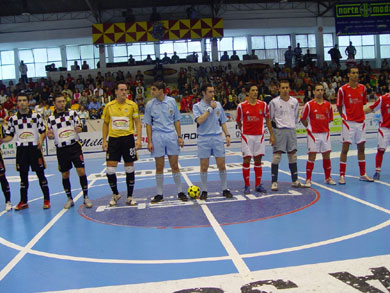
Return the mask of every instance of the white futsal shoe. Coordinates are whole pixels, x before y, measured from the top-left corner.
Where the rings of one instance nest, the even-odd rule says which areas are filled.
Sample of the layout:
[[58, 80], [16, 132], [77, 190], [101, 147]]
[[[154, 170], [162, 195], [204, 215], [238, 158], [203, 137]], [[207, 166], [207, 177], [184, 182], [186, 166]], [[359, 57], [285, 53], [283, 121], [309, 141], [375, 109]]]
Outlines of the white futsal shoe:
[[111, 199], [109, 203], [110, 208], [111, 207], [116, 206], [117, 201], [120, 201], [118, 200], [122, 197], [121, 196], [120, 194], [113, 194]]
[[5, 210], [8, 211], [10, 211], [12, 209], [12, 205], [10, 201], [8, 201], [5, 206]]
[[278, 183], [276, 182], [272, 182], [271, 189], [273, 191], [278, 191]]
[[306, 188], [311, 188], [311, 180], [306, 180], [305, 184], [303, 184], [303, 187]]
[[325, 183], [329, 185], [336, 185], [337, 184], [333, 178], [329, 177], [329, 178], [325, 180]]

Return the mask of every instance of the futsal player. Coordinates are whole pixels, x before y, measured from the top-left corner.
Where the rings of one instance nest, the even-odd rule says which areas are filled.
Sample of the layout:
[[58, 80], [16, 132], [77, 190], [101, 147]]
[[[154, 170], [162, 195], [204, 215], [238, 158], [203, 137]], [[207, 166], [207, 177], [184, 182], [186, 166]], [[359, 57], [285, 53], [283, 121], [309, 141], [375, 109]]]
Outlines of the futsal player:
[[[12, 209], [11, 198], [9, 183], [8, 182], [5, 175], [5, 166], [1, 150], [0, 151], [0, 182], [1, 186], [5, 199], [5, 209], [6, 211], [10, 211]], [[0, 140], [5, 137], [4, 129], [1, 123], [0, 125]]]
[[271, 166], [272, 180], [271, 191], [278, 191], [278, 170], [282, 152], [283, 153], [287, 153], [292, 181], [292, 187], [298, 188], [302, 186], [298, 180], [297, 161], [297, 157], [296, 153], [297, 149], [297, 143], [296, 128], [299, 117], [298, 110], [299, 112], [299, 104], [297, 99], [289, 96], [290, 86], [288, 80], [282, 80], [280, 83], [280, 96], [277, 97], [271, 100], [269, 104], [270, 117], [273, 122], [273, 130], [275, 141], [273, 147], [273, 157]]
[[[134, 169], [134, 163], [137, 159], [137, 155], [136, 150], [141, 148], [142, 129], [137, 104], [132, 101], [127, 99], [128, 93], [127, 84], [122, 81], [116, 82], [115, 91], [116, 99], [106, 104], [103, 114], [104, 119], [102, 132], [103, 142], [102, 149], [107, 152], [106, 157], [106, 173], [110, 187], [113, 194], [108, 206], [115, 206], [117, 202], [121, 197], [118, 190], [116, 172], [117, 166], [123, 156], [126, 177], [127, 193], [126, 204], [132, 206], [137, 204], [133, 197], [133, 193], [135, 180]], [[138, 140], [134, 141], [134, 124]]]
[[269, 111], [268, 106], [265, 102], [258, 100], [258, 88], [256, 84], [252, 84], [247, 87], [246, 91], [248, 94], [248, 100], [239, 104], [237, 108], [236, 122], [241, 132], [241, 148], [243, 155], [243, 161], [242, 170], [244, 181], [244, 194], [250, 194], [250, 164], [252, 156], [254, 160], [255, 184], [255, 192], [266, 192], [266, 189], [261, 185], [262, 173], [262, 168], [261, 163], [262, 157], [265, 153], [264, 126], [264, 119], [266, 120], [266, 124], [270, 134], [270, 142], [273, 146], [274, 140], [272, 126], [269, 117]]
[[50, 209], [50, 197], [48, 183], [44, 173], [46, 167], [42, 151], [42, 144], [46, 134], [46, 128], [40, 113], [33, 113], [29, 108], [28, 100], [26, 94], [20, 93], [17, 98], [18, 112], [9, 119], [5, 137], [1, 141], [1, 143], [11, 141], [15, 135], [16, 139], [16, 168], [20, 175], [20, 202], [15, 206], [14, 210], [20, 210], [28, 208], [28, 197], [27, 193], [29, 184], [28, 177], [28, 173], [30, 168], [35, 171], [39, 181], [40, 186], [44, 196], [43, 209]]
[[340, 156], [340, 171], [339, 184], [344, 184], [346, 183], [345, 179], [347, 156], [351, 142], [357, 144], [358, 159], [358, 163], [360, 171], [360, 180], [370, 182], [374, 181], [366, 173], [365, 150], [366, 133], [365, 132], [365, 115], [363, 107], [367, 102], [367, 96], [366, 87], [358, 82], [359, 80], [359, 69], [356, 67], [351, 67], [347, 69], [348, 73], [349, 82], [338, 89], [337, 98], [337, 108], [341, 118], [342, 118], [342, 150]]
[[84, 206], [87, 208], [92, 208], [92, 203], [88, 196], [88, 183], [85, 171], [84, 160], [80, 139], [78, 135], [82, 130], [82, 124], [76, 112], [72, 110], [66, 110], [65, 108], [66, 102], [64, 96], [60, 94], [54, 95], [54, 102], [55, 110], [53, 114], [48, 117], [47, 126], [47, 135], [49, 139], [53, 139], [56, 146], [56, 150], [59, 170], [62, 175], [62, 183], [66, 194], [68, 198], [64, 208], [68, 209], [74, 206], [74, 203], [71, 192], [71, 185], [69, 177], [72, 164], [76, 169], [83, 192], [84, 200]]
[[166, 154], [172, 171], [172, 176], [176, 186], [179, 200], [184, 201], [189, 200], [182, 190], [181, 179], [181, 175], [178, 163], [178, 158], [180, 151], [180, 147], [184, 147], [184, 142], [181, 135], [181, 129], [180, 122], [181, 116], [174, 98], [165, 95], [165, 84], [160, 81], [153, 83], [151, 90], [152, 100], [147, 103], [145, 111], [144, 120], [146, 127], [148, 143], [148, 149], [155, 160], [156, 168], [156, 173], [155, 175], [157, 194], [151, 201], [151, 203], [157, 203], [163, 201], [164, 164]]
[[384, 154], [386, 150], [386, 147], [390, 145], [390, 95], [388, 92], [387, 94], [380, 96], [378, 100], [373, 104], [365, 109], [365, 113], [375, 112], [379, 110], [381, 114], [381, 118], [379, 122], [379, 125], [377, 137], [378, 144], [376, 158], [376, 171], [373, 177], [374, 180], [379, 180], [380, 178], [381, 168]]
[[307, 131], [308, 160], [306, 164], [306, 180], [304, 187], [311, 188], [311, 183], [312, 173], [317, 153], [322, 153], [323, 161], [323, 166], [325, 174], [325, 183], [332, 185], [336, 185], [336, 183], [331, 176], [331, 161], [330, 159], [331, 147], [329, 123], [333, 121], [333, 112], [331, 104], [323, 98], [324, 94], [324, 87], [321, 83], [314, 86], [314, 99], [305, 104], [301, 117], [302, 124], [306, 127]]
[[203, 96], [202, 100], [193, 106], [193, 112], [194, 118], [197, 124], [198, 143], [198, 156], [200, 160], [201, 194], [199, 199], [206, 200], [208, 196], [207, 183], [207, 175], [209, 164], [209, 159], [212, 154], [215, 158], [217, 166], [219, 170], [219, 175], [222, 187], [222, 195], [228, 198], [232, 198], [233, 196], [227, 186], [227, 175], [225, 163], [225, 154], [224, 141], [222, 137], [222, 132], [226, 139], [226, 145], [230, 146], [230, 136], [227, 129], [226, 122], [227, 121], [224, 110], [219, 102], [214, 101], [214, 96], [215, 92], [214, 88], [211, 84], [207, 84], [202, 87], [201, 92]]

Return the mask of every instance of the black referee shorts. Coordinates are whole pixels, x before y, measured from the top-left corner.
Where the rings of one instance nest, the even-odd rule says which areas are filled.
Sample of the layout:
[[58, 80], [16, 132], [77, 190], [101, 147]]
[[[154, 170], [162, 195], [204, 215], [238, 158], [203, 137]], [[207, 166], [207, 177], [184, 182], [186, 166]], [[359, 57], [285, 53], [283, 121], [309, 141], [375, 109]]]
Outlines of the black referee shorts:
[[109, 137], [108, 144], [108, 148], [106, 157], [106, 161], [113, 161], [120, 162], [122, 156], [125, 162], [133, 162], [138, 159], [137, 154], [135, 150], [135, 144], [134, 137], [132, 134], [128, 136], [114, 137]]
[[1, 151], [0, 154], [0, 174], [5, 174], [5, 169], [6, 171], [4, 162]]
[[46, 167], [42, 151], [37, 148], [37, 146], [19, 146], [17, 147], [16, 156], [16, 167], [17, 171], [29, 171], [31, 165], [31, 170], [36, 172], [39, 171], [44, 170]]
[[72, 145], [58, 148], [57, 146], [57, 150], [58, 168], [60, 172], [66, 172], [72, 169], [72, 163], [75, 168], [84, 168], [84, 160], [83, 155], [82, 148], [79, 142], [77, 142], [73, 144]]

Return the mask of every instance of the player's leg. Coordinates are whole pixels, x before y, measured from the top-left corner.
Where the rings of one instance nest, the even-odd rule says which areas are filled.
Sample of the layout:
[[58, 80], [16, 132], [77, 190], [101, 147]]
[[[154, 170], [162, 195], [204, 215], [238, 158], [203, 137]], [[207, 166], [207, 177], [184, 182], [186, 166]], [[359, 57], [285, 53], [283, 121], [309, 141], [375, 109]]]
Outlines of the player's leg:
[[117, 180], [116, 171], [118, 163], [121, 159], [121, 145], [122, 141], [120, 141], [120, 137], [116, 138], [109, 137], [108, 143], [108, 147], [106, 157], [106, 174], [108, 181], [110, 187], [112, 192], [112, 197], [109, 203], [110, 206], [115, 206], [117, 202], [121, 197], [117, 187]]
[[222, 188], [223, 192], [223, 196], [230, 198], [233, 196], [227, 186], [227, 174], [225, 162], [225, 153], [224, 142], [222, 138], [222, 136], [216, 136], [211, 138], [210, 137], [210, 142], [212, 142], [212, 152], [215, 157], [216, 162], [219, 170], [219, 175]]
[[251, 156], [248, 155], [243, 157], [242, 171], [244, 182], [244, 192], [245, 194], [249, 194], [250, 192], [250, 168]]
[[127, 196], [126, 200], [126, 204], [134, 207], [137, 203], [133, 198], [133, 194], [135, 182], [134, 163], [138, 158], [135, 148], [134, 136], [131, 135], [123, 138], [123, 144], [121, 144], [121, 153], [123, 157], [124, 161], [124, 168], [126, 175]]
[[357, 144], [358, 157], [358, 161], [360, 172], [360, 178], [358, 178], [362, 181], [371, 182], [375, 181], [373, 179], [366, 174], [366, 170], [365, 153], [365, 142], [360, 142], [362, 143]]
[[291, 174], [292, 183], [292, 187], [293, 187], [297, 188], [302, 186], [302, 185], [298, 180], [297, 161], [297, 157], [296, 153], [297, 151], [297, 141], [296, 130], [294, 129], [289, 129], [285, 131], [285, 136], [287, 141], [286, 146], [287, 156], [288, 154], [289, 167]]
[[252, 151], [254, 159], [254, 163], [255, 183], [255, 191], [258, 192], [266, 192], [266, 189], [262, 186], [261, 182], [262, 178], [262, 167], [261, 163], [262, 157], [265, 153], [265, 146], [264, 135], [260, 135], [258, 136], [253, 136], [254, 140], [252, 146]]
[[344, 142], [342, 145], [342, 149], [340, 155], [340, 171], [339, 184], [344, 184], [346, 183], [345, 180], [346, 167], [348, 151], [349, 151], [350, 143], [348, 142]]
[[312, 172], [313, 172], [315, 160], [316, 158], [316, 152], [309, 152], [308, 155], [308, 159], [306, 165], [306, 181], [304, 185], [304, 187], [309, 188], [311, 187]]
[[168, 157], [171, 169], [172, 169], [172, 176], [174, 180], [176, 187], [177, 187], [178, 199], [184, 201], [188, 201], [188, 199], [186, 195], [184, 194], [181, 183], [181, 175], [180, 170], [178, 164], [178, 155], [168, 155]]
[[336, 183], [331, 176], [331, 161], [330, 157], [331, 151], [327, 151], [322, 153], [323, 161], [323, 166], [325, 177], [325, 183], [328, 184], [332, 185], [336, 185]]
[[377, 136], [378, 146], [376, 156], [376, 171], [373, 177], [374, 180], [379, 180], [380, 178], [381, 167], [382, 165], [384, 153], [385, 153], [389, 134], [388, 133], [387, 129], [378, 128], [378, 132]]
[[207, 191], [208, 193], [207, 184], [207, 179], [209, 163], [209, 157], [205, 158], [200, 158], [200, 170], [201, 188], [201, 192], [200, 199], [202, 200], [206, 200], [207, 198]]
[[79, 177], [80, 186], [81, 186], [83, 193], [84, 202], [84, 206], [87, 208], [91, 208], [92, 206], [92, 201], [89, 199], [88, 194], [88, 181], [86, 173], [84, 167], [76, 167], [76, 170]]
[[43, 209], [47, 209], [50, 208], [50, 195], [47, 178], [45, 176], [44, 171], [46, 167], [42, 151], [36, 148], [37, 147], [33, 147], [29, 149], [30, 151], [30, 157], [31, 169], [36, 172], [39, 182], [39, 184], [43, 193], [44, 198]]
[[157, 195], [152, 199], [151, 203], [157, 203], [163, 201], [163, 191], [164, 173], [163, 175], [164, 168], [164, 164], [165, 156], [160, 156], [162, 157], [155, 157], [156, 174], [155, 175], [156, 185]]
[[271, 166], [271, 173], [272, 181], [271, 190], [273, 191], [277, 191], [278, 189], [278, 173], [279, 165], [281, 158], [281, 154], [286, 151], [287, 143], [287, 139], [283, 129], [279, 129], [275, 128], [273, 129], [275, 141], [273, 147], [273, 156]]
[[1, 153], [0, 154], [0, 182], [1, 186], [5, 199], [5, 210], [8, 211], [12, 209], [10, 187], [5, 175], [5, 167], [3, 159]]

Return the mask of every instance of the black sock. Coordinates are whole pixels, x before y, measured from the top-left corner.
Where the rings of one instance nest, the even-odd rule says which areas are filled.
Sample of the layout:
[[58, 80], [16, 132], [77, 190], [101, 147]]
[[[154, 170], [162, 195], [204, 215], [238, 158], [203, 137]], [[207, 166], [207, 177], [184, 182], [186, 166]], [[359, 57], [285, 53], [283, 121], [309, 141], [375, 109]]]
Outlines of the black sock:
[[292, 182], [293, 182], [297, 181], [298, 177], [297, 167], [297, 163], [296, 162], [294, 163], [289, 163], [289, 170], [290, 168]]
[[10, 201], [10, 189], [9, 184], [4, 174], [0, 178], [1, 187], [5, 197], [5, 202], [8, 203], [6, 202]]
[[25, 203], [27, 203], [28, 199], [27, 195], [28, 185], [29, 187], [28, 180], [28, 171], [20, 171], [20, 181], [21, 179], [20, 186], [20, 200]]
[[271, 164], [271, 172], [272, 182], [277, 182], [278, 180], [278, 166], [280, 165], [276, 164]]
[[44, 195], [44, 200], [50, 200], [50, 198], [48, 184], [47, 180], [44, 174], [44, 171], [38, 171], [36, 173], [39, 179], [39, 183], [42, 191]]
[[85, 175], [79, 177], [80, 183], [81, 186], [83, 191], [83, 195], [84, 197], [88, 196], [88, 183], [87, 176]]
[[107, 174], [108, 181], [111, 189], [114, 195], [115, 194], [119, 194], [117, 187], [117, 178], [115, 173], [113, 174]]
[[71, 188], [71, 184], [69, 178], [62, 178], [62, 182], [64, 190], [68, 198], [72, 199]]
[[126, 177], [127, 193], [127, 197], [132, 196], [133, 194], [134, 186], [135, 176], [134, 172], [130, 172], [132, 173], [126, 173]]

